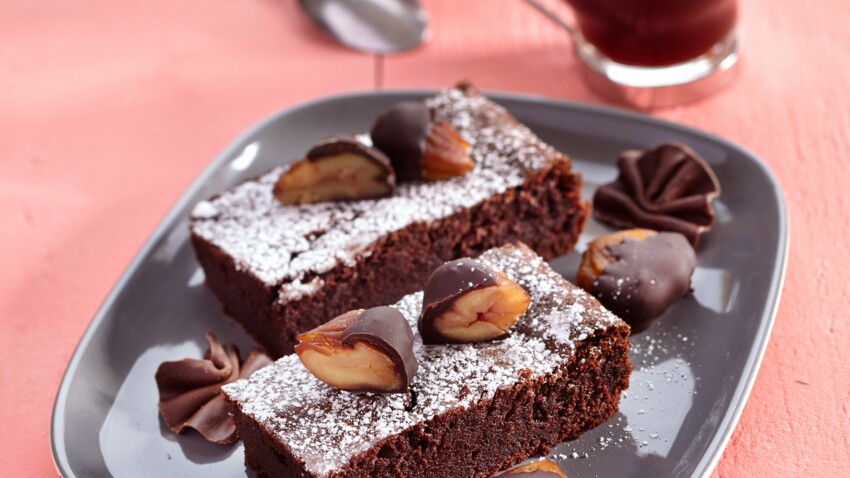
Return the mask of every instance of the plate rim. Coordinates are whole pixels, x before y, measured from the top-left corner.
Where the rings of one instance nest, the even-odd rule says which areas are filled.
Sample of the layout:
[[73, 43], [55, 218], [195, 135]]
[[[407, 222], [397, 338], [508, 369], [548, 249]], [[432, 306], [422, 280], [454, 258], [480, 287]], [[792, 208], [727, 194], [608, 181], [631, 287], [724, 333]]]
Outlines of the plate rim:
[[[771, 169], [760, 157], [744, 147], [717, 135], [697, 128], [654, 117], [644, 113], [607, 105], [592, 104], [546, 97], [541, 95], [494, 90], [482, 90], [482, 94], [497, 103], [518, 102], [534, 106], [553, 107], [598, 115], [612, 116], [618, 119], [648, 124], [706, 138], [729, 149], [737, 151], [750, 159], [768, 179], [778, 212], [778, 239], [769, 290], [766, 298], [768, 305], [762, 312], [757, 331], [757, 339], [746, 359], [742, 380], [739, 380], [732, 396], [732, 405], [722, 417], [717, 430], [695, 468], [692, 477], [707, 478], [717, 465], [733, 433], [746, 405], [762, 363], [776, 318], [786, 274], [790, 240], [790, 226], [786, 203], [779, 181]], [[174, 226], [191, 200], [215, 172], [256, 133], [283, 117], [328, 103], [378, 96], [425, 97], [438, 92], [439, 88], [417, 88], [351, 92], [320, 97], [282, 108], [253, 123], [230, 141], [201, 171], [168, 210], [118, 278], [86, 327], [75, 348], [60, 380], [51, 411], [49, 435], [53, 464], [60, 476], [68, 478], [77, 476], [68, 464], [64, 435], [64, 422], [58, 419], [67, 400], [70, 381], [77, 371], [82, 353], [86, 349], [96, 329], [140, 265]]]

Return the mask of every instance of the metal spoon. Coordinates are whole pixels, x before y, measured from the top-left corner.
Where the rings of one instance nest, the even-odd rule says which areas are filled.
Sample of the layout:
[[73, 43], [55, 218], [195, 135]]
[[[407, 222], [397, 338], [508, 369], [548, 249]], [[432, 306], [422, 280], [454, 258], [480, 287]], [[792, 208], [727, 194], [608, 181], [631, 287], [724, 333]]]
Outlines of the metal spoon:
[[563, 29], [572, 36], [574, 36], [576, 32], [574, 26], [564, 21], [561, 17], [545, 6], [538, 0], [525, 0], [525, 2], [534, 8], [551, 21]]
[[372, 53], [387, 53], [404, 51], [414, 48], [423, 42], [428, 32], [426, 16], [417, 0], [298, 0], [302, 9], [314, 23], [332, 35], [342, 44], [351, 48]]

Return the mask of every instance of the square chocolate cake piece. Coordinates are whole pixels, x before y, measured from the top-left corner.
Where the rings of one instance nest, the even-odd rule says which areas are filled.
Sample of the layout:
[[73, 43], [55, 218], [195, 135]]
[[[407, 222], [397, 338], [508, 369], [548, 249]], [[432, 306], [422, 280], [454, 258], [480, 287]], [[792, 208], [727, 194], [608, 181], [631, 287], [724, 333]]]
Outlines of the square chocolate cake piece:
[[277, 168], [198, 204], [192, 213], [190, 229], [197, 258], [205, 271], [206, 281], [227, 310], [273, 357], [292, 352], [296, 334], [310, 329], [347, 310], [391, 303], [423, 287], [431, 271], [447, 260], [465, 256], [475, 257], [486, 249], [521, 240], [547, 260], [572, 250], [588, 215], [588, 205], [580, 199], [581, 177], [572, 171], [570, 159], [543, 142], [498, 105], [491, 102], [467, 85], [443, 91], [425, 101], [435, 118], [449, 122], [469, 145], [474, 167], [468, 174], [447, 180], [402, 182], [393, 196], [380, 199], [284, 206], [273, 197], [273, 185], [288, 166]]
[[530, 306], [505, 340], [475, 344], [424, 345], [415, 327], [423, 300], [421, 291], [407, 296], [395, 304], [414, 329], [414, 352], [420, 367], [412, 381], [410, 397], [405, 394], [354, 393], [335, 390], [312, 376], [292, 354], [250, 376], [222, 388], [235, 414], [238, 432], [245, 445], [246, 464], [264, 477], [313, 477], [317, 478], [372, 477], [488, 477], [535, 454], [546, 453], [557, 443], [575, 438], [606, 420], [617, 411], [621, 392], [628, 387], [631, 365], [628, 358], [628, 326], [579, 288], [569, 283], [529, 248], [519, 243], [487, 251], [477, 259], [491, 269], [502, 273], [525, 289], [531, 299]]

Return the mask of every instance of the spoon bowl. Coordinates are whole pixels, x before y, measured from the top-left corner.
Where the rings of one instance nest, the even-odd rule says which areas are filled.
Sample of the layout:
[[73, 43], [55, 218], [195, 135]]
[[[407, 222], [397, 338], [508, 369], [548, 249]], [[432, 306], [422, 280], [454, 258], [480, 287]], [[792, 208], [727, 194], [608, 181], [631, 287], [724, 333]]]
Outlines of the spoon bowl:
[[426, 16], [417, 0], [298, 0], [302, 9], [315, 24], [327, 32], [343, 45], [350, 48], [371, 53], [389, 53], [405, 51], [415, 48], [423, 42], [428, 32]]

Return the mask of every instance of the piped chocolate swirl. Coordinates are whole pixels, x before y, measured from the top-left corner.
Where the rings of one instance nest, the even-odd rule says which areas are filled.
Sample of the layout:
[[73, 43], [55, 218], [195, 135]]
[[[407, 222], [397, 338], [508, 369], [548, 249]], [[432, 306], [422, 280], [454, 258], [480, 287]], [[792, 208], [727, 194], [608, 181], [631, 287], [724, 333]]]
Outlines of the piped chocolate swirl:
[[208, 441], [220, 444], [230, 444], [237, 441], [236, 425], [221, 391], [221, 387], [238, 379], [248, 377], [255, 371], [271, 363], [271, 359], [260, 349], [253, 349], [241, 363], [238, 348], [232, 343], [221, 344], [212, 333], [208, 332], [206, 336], [209, 346], [202, 359], [187, 359], [165, 362], [160, 365], [155, 376], [159, 394], [159, 411], [166, 425], [175, 433], [179, 434], [188, 429], [195, 429]]
[[677, 232], [685, 236], [695, 248], [698, 244], [700, 237], [712, 227], [715, 221], [715, 212], [711, 202], [720, 194], [719, 181], [711, 168], [705, 160], [690, 148], [678, 142], [668, 142], [647, 150], [631, 150], [623, 152], [618, 161], [619, 176], [616, 180], [597, 189], [593, 200], [594, 216], [597, 220], [621, 228], [643, 227], [663, 231]]

